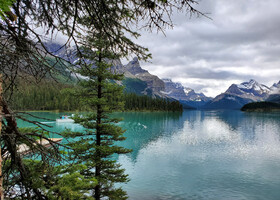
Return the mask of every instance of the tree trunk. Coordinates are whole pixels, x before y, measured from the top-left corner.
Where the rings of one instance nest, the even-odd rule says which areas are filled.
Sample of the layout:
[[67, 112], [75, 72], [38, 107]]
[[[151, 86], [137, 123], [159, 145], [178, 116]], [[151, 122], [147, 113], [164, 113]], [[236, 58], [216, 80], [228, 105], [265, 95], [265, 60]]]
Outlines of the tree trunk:
[[[96, 200], [100, 200], [101, 198], [101, 187], [99, 182], [100, 180], [99, 178], [101, 174], [101, 154], [99, 148], [97, 150], [96, 149], [97, 164], [96, 162], [95, 172], [95, 176], [98, 181], [97, 185], [95, 187], [95, 193], [94, 197]], [[100, 128], [102, 116], [102, 107], [99, 103], [97, 106], [97, 110], [96, 129], [96, 144], [98, 147], [100, 147], [101, 143], [101, 137]], [[97, 90], [98, 95], [98, 99], [101, 99], [102, 97], [102, 79], [99, 74], [98, 78], [97, 76], [98, 86], [98, 92]], [[99, 63], [101, 63], [101, 55], [99, 55]]]
[[[4, 200], [4, 196], [3, 181], [2, 166], [2, 157], [1, 146], [1, 142], [0, 145], [0, 200]], [[2, 118], [3, 120], [2, 111], [2, 92], [3, 94], [2, 89], [2, 76], [0, 73], [0, 136], [1, 138], [2, 124]]]

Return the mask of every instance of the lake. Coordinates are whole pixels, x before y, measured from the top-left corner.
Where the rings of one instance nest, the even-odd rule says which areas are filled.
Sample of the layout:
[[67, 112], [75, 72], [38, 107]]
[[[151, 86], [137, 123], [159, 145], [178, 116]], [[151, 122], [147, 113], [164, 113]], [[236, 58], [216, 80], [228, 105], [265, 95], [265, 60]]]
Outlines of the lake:
[[[244, 113], [240, 111], [184, 111], [183, 113], [143, 112], [116, 113], [113, 115], [125, 118], [119, 125], [127, 130], [125, 135], [128, 139], [120, 144], [134, 151], [130, 154], [120, 156], [116, 158], [129, 175], [131, 181], [123, 186], [131, 200], [255, 200], [280, 200], [280, 113]], [[79, 125], [69, 123], [60, 124], [40, 118], [40, 121], [52, 126], [51, 130], [62, 131], [65, 127], [74, 131], [83, 130]], [[45, 112], [31, 112], [35, 115], [54, 120], [63, 113]], [[19, 122], [19, 126], [31, 126], [27, 123]]]

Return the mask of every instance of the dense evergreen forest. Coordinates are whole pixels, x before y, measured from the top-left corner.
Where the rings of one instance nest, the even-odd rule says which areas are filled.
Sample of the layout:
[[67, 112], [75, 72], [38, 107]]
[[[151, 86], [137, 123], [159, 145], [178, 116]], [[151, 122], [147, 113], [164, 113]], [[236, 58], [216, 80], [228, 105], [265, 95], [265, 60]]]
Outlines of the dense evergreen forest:
[[252, 102], [254, 103], [250, 103], [245, 105], [240, 109], [243, 111], [262, 111], [260, 112], [265, 111], [280, 111], [280, 105], [279, 103], [269, 102]]
[[183, 106], [177, 101], [173, 101], [165, 99], [160, 98], [154, 99], [148, 96], [139, 96], [135, 94], [131, 93], [129, 93], [124, 95], [125, 105], [125, 110], [132, 110], [137, 111], [141, 110], [160, 111], [181, 111], [183, 110]]
[[[13, 98], [11, 101], [12, 108], [16, 110], [50, 110], [71, 111], [78, 110], [82, 111], [86, 111], [87, 107], [81, 103], [79, 101], [75, 96], [74, 92], [74, 88], [79, 86], [75, 86], [72, 84], [65, 84], [49, 81], [44, 81], [36, 85], [24, 82], [20, 83], [16, 91], [14, 91]], [[182, 111], [183, 107], [178, 101], [173, 101], [165, 99], [159, 98], [152, 98], [148, 96], [142, 96], [132, 93], [125, 93], [123, 96], [125, 104], [124, 106], [124, 110], [129, 111]]]

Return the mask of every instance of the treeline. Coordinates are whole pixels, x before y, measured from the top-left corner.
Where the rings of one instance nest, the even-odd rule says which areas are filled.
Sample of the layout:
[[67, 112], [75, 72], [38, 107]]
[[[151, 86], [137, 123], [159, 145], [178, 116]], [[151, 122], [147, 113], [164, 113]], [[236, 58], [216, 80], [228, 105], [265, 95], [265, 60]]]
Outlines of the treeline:
[[83, 108], [79, 102], [69, 91], [69, 90], [73, 89], [74, 85], [68, 85], [59, 83], [45, 82], [44, 81], [39, 84], [21, 83], [18, 87], [13, 93], [14, 93], [11, 100], [11, 105], [12, 109], [17, 110], [59, 110], [63, 111], [78, 110], [82, 110]]
[[[39, 84], [32, 84], [23, 82], [18, 86], [17, 90], [15, 90], [11, 100], [11, 105], [12, 109], [17, 110], [43, 110], [41, 111], [49, 110], [72, 111], [77, 110], [82, 111], [86, 111], [87, 107], [79, 101], [79, 100], [71, 91], [77, 86], [58, 83], [48, 82], [43, 82]], [[182, 111], [183, 107], [178, 101], [172, 101], [160, 98], [154, 99], [148, 96], [141, 96], [131, 93], [123, 95], [125, 104], [124, 105], [124, 109], [127, 111], [145, 111], [143, 110], [152, 111]]]
[[140, 96], [133, 93], [129, 93], [124, 95], [125, 103], [125, 110], [142, 111], [142, 110], [157, 111], [181, 111], [183, 110], [183, 106], [177, 101], [173, 101], [166, 99], [160, 98], [156, 98], [154, 99], [148, 96]]
[[273, 110], [278, 111], [280, 110], [280, 105], [279, 103], [269, 102], [252, 102], [254, 103], [250, 103], [245, 105], [240, 109], [243, 111], [275, 111]]

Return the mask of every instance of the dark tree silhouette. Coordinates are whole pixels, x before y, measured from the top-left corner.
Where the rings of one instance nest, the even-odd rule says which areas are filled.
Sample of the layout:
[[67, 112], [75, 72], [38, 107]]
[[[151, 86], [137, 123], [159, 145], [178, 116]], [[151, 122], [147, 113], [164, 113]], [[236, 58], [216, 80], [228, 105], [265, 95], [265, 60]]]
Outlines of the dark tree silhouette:
[[[4, 92], [12, 95], [19, 79], [38, 82], [46, 76], [50, 77], [59, 72], [56, 65], [63, 65], [68, 61], [56, 56], [56, 52], [50, 52], [43, 43], [47, 41], [47, 35], [51, 38], [58, 33], [69, 37], [63, 47], [75, 44], [75, 54], [81, 58], [77, 64], [86, 75], [86, 70], [91, 69], [93, 64], [103, 72], [96, 75], [98, 84], [92, 89], [99, 91], [98, 96], [99, 106], [102, 104], [102, 96], [100, 90], [107, 78], [107, 72], [103, 71], [104, 65], [103, 58], [112, 59], [128, 56], [134, 54], [140, 59], [147, 59], [151, 56], [145, 48], [129, 39], [141, 36], [135, 30], [135, 24], [146, 30], [155, 30], [164, 32], [165, 28], [173, 26], [171, 16], [174, 11], [182, 11], [190, 14], [203, 15], [193, 7], [197, 2], [193, 0], [124, 0], [119, 1], [105, 0], [90, 1], [86, 0], [18, 0], [12, 1], [6, 0], [5, 2], [13, 3], [8, 11], [6, 5], [0, 13], [1, 17], [0, 28], [0, 72], [3, 76]], [[36, 152], [40, 152], [42, 160], [47, 161], [59, 156], [59, 152], [45, 149], [36, 141], [36, 137], [48, 139], [42, 132], [20, 131], [17, 126], [15, 118], [16, 114], [9, 109], [9, 99], [2, 98], [1, 102], [3, 114], [1, 140], [2, 155], [9, 154], [10, 158], [5, 160], [7, 168], [4, 177], [9, 178], [16, 173], [20, 174], [19, 184], [22, 189], [21, 199], [48, 199], [44, 191], [33, 185], [29, 169], [24, 162], [22, 157], [17, 150], [17, 145], [26, 144]], [[97, 105], [97, 120], [104, 120], [103, 110]], [[56, 63], [50, 62], [49, 58], [55, 59]], [[96, 62], [89, 66], [88, 60]], [[100, 60], [93, 59], [92, 56], [97, 56]], [[97, 138], [96, 142], [101, 141]]]

